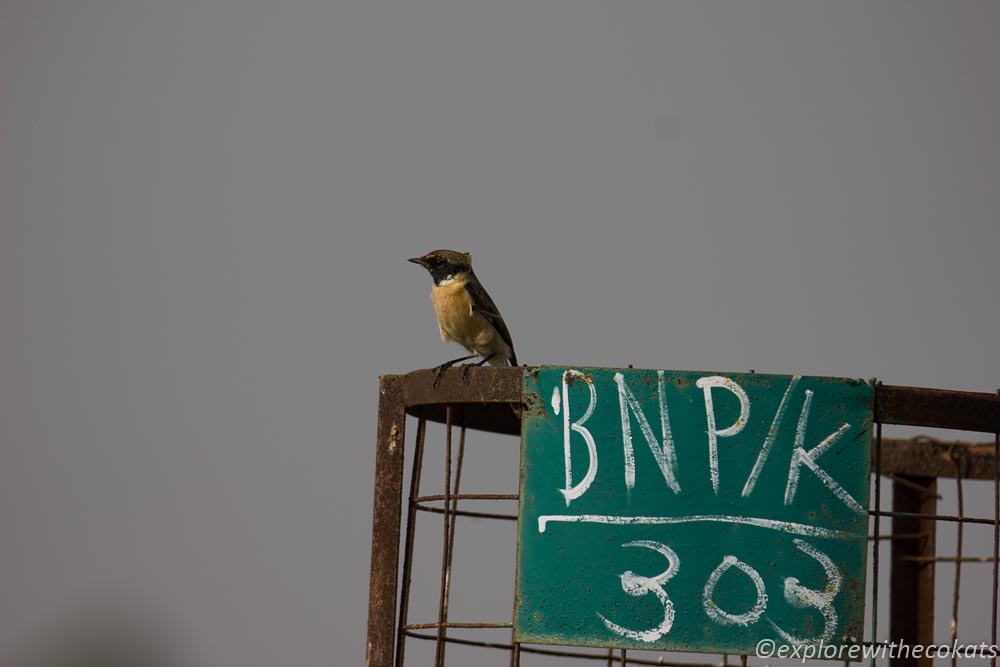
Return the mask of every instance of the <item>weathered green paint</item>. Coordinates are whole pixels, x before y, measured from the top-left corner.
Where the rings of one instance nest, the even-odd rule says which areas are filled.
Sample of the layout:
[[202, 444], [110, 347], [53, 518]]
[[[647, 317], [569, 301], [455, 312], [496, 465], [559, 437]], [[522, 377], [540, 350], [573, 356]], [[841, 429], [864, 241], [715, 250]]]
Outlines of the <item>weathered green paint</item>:
[[[863, 627], [873, 390], [867, 381], [850, 379], [621, 369], [541, 367], [525, 375], [524, 395], [528, 405], [523, 421], [515, 637], [522, 642], [751, 654], [759, 639], [839, 644], [861, 636]], [[632, 467], [628, 463], [625, 428], [631, 432]], [[588, 436], [592, 437], [595, 469], [591, 472]], [[745, 394], [747, 413], [741, 420], [740, 390]], [[570, 457], [568, 481], [565, 439], [568, 433]]]

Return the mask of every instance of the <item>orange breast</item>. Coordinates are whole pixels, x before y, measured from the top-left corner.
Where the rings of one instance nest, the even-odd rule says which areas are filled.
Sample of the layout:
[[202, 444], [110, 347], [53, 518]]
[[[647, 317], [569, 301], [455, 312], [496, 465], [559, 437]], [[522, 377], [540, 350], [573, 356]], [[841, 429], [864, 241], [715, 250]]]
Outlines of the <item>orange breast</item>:
[[457, 279], [450, 282], [432, 287], [431, 296], [442, 338], [446, 341], [454, 341], [474, 352], [489, 348], [492, 344], [495, 333], [493, 329], [478, 311], [473, 310], [471, 298], [465, 289], [464, 282]]

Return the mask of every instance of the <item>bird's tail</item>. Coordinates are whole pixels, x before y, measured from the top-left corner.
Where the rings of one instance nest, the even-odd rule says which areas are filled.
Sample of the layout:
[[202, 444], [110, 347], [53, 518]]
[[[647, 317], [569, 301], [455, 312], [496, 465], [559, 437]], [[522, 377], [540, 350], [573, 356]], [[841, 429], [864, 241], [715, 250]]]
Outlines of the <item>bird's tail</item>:
[[489, 364], [493, 366], [518, 366], [517, 358], [513, 350], [510, 350], [509, 354], [502, 355], [498, 355], [489, 361]]

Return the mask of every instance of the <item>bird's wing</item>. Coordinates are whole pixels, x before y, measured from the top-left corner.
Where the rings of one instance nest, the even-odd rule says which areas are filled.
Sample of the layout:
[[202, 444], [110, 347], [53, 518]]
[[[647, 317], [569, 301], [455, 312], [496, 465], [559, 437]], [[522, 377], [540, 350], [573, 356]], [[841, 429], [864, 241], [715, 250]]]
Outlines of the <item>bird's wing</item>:
[[498, 309], [491, 297], [478, 279], [473, 276], [472, 280], [467, 281], [464, 286], [472, 301], [473, 308], [479, 311], [496, 330], [511, 352], [511, 365], [517, 366], [516, 356], [514, 352], [512, 338]]

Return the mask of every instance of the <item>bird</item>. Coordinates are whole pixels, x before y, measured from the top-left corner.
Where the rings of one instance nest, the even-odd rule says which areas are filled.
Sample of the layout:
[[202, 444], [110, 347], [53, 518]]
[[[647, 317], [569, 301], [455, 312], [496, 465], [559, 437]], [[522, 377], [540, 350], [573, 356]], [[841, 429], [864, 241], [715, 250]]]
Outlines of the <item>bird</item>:
[[[481, 366], [487, 363], [496, 366], [518, 366], [510, 333], [496, 305], [473, 271], [471, 253], [440, 249], [407, 260], [425, 267], [432, 277], [431, 297], [441, 337], [446, 342], [457, 342], [471, 354], [445, 362], [436, 367], [434, 386], [437, 386], [444, 371], [456, 363], [479, 357], [480, 361], [472, 365]], [[463, 375], [469, 369], [467, 363]]]

